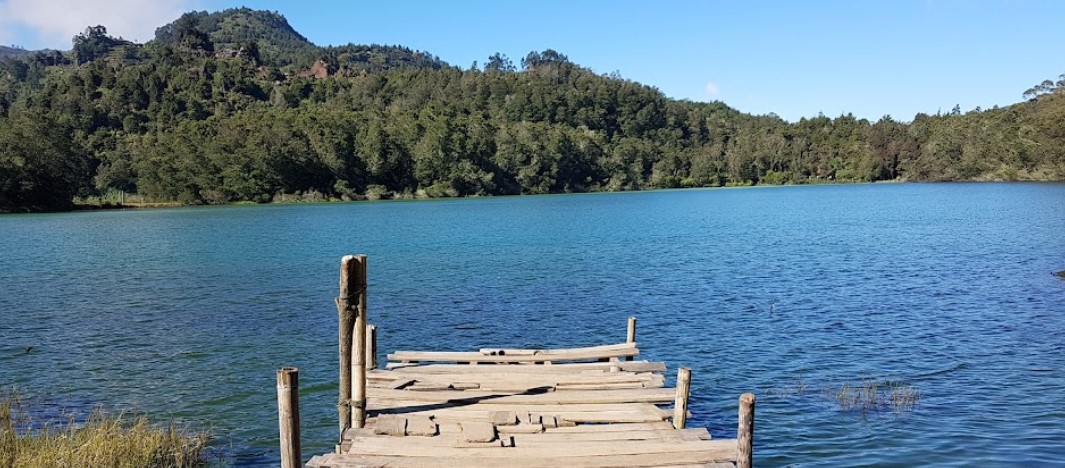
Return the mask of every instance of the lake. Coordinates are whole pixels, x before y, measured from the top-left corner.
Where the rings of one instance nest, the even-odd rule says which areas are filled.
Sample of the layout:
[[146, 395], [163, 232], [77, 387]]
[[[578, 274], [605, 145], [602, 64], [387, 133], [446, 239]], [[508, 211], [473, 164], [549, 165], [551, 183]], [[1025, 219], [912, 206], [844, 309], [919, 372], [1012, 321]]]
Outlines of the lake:
[[[209, 430], [219, 451], [236, 466], [278, 463], [275, 370], [283, 366], [299, 366], [304, 458], [331, 450], [336, 437], [337, 317], [334, 305], [340, 256], [355, 252], [369, 255], [369, 321], [378, 325], [381, 353], [402, 349], [469, 350], [484, 346], [580, 346], [624, 341], [627, 316], [638, 316], [641, 357], [668, 363], [671, 384], [679, 365], [693, 368], [690, 427], [707, 426], [714, 437], [735, 437], [738, 395], [749, 390], [757, 394], [755, 465], [1023, 465], [1060, 463], [1065, 457], [1065, 281], [1051, 273], [1065, 269], [1065, 184], [988, 183], [808, 186], [303, 205], [238, 206], [1, 216], [0, 231], [0, 387], [18, 387], [41, 413], [85, 415], [95, 407], [141, 410], [164, 420]], [[871, 382], [914, 389], [921, 395], [916, 406], [899, 411], [887, 405], [861, 410], [840, 406], [839, 389]]]

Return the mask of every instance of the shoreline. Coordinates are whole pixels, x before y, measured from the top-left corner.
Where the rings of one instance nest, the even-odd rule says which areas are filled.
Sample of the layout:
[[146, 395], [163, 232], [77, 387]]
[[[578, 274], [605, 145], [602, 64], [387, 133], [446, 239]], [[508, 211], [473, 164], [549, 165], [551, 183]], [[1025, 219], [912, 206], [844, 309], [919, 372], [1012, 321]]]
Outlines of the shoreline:
[[971, 183], [981, 184], [996, 183], [1065, 183], [1065, 180], [975, 180], [953, 181], [919, 181], [900, 179], [871, 181], [809, 181], [802, 183], [772, 184], [732, 185], [697, 187], [652, 188], [633, 190], [593, 190], [581, 192], [564, 192], [537, 194], [521, 194], [477, 195], [432, 197], [421, 194], [404, 193], [373, 196], [369, 197], [362, 195], [355, 199], [340, 199], [334, 198], [300, 201], [297, 195], [285, 194], [295, 201], [273, 201], [262, 203], [247, 201], [239, 201], [217, 204], [192, 204], [175, 201], [107, 203], [73, 203], [70, 208], [41, 210], [27, 209], [6, 211], [0, 208], [0, 215], [21, 214], [65, 213], [89, 211], [133, 210], [202, 207], [214, 207], [252, 205], [297, 205], [308, 204], [397, 201], [449, 200], [475, 198], [517, 197], [548, 195], [559, 195], [648, 192], [682, 190], [755, 188], [777, 188], [781, 187], [892, 184], [914, 183], [919, 184], [943, 183], [948, 184]]

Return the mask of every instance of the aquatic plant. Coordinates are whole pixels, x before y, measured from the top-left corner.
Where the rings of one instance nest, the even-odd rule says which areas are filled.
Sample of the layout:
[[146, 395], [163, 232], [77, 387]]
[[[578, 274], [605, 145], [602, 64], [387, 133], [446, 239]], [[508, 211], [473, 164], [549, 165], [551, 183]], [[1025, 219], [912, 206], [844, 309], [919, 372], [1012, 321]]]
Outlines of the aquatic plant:
[[0, 391], [0, 467], [80, 466], [187, 468], [208, 466], [206, 448], [208, 437], [203, 433], [191, 434], [172, 425], [162, 426], [150, 423], [147, 417], [122, 414], [113, 415], [97, 410], [83, 423], [76, 423], [71, 416], [65, 422], [35, 421], [15, 391]]
[[848, 383], [844, 383], [840, 389], [835, 392], [835, 398], [841, 411], [855, 411], [865, 414], [869, 412], [891, 411], [896, 414], [906, 413], [915, 409], [921, 398], [921, 394], [919, 390], [910, 385], [895, 381], [880, 382], [873, 379], [864, 379], [860, 385], [852, 386]]

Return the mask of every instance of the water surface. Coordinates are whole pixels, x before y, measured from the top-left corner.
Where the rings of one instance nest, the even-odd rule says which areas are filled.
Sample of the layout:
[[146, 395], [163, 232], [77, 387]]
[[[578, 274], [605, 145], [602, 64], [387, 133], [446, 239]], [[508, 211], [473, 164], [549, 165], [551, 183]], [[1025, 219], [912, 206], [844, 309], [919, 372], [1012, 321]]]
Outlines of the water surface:
[[[639, 317], [638, 341], [645, 357], [693, 369], [692, 426], [707, 426], [714, 437], [735, 437], [737, 397], [748, 390], [757, 393], [756, 465], [1039, 465], [1065, 460], [1065, 282], [1050, 273], [1065, 269], [1065, 184], [893, 184], [698, 190], [402, 202], [221, 207], [2, 216], [0, 228], [0, 386], [17, 386], [41, 408], [85, 414], [92, 408], [135, 409], [211, 431], [221, 452], [237, 465], [276, 464], [278, 456], [274, 372], [283, 365], [300, 367], [304, 457], [331, 450], [336, 434], [336, 293], [339, 258], [346, 253], [369, 254], [369, 320], [378, 325], [381, 351], [416, 348], [467, 350], [485, 346], [578, 346], [624, 341], [626, 316]], [[835, 397], [841, 386], [866, 381], [902, 383], [920, 390], [921, 400], [912, 412], [842, 410]]]

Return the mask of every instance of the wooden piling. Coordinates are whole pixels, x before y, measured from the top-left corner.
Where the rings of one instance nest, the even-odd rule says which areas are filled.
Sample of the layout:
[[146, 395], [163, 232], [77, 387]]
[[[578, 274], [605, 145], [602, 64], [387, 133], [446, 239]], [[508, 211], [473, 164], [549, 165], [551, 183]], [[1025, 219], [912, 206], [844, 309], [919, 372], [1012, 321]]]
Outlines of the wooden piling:
[[356, 303], [352, 302], [359, 293], [355, 280], [358, 263], [355, 256], [349, 255], [342, 258], [340, 271], [339, 292], [336, 303], [338, 313], [339, 337], [338, 347], [339, 351], [339, 382], [338, 411], [340, 439], [342, 439], [345, 430], [351, 427], [351, 412], [352, 384], [351, 368], [353, 332], [357, 310]]
[[751, 393], [744, 393], [739, 399], [739, 417], [737, 439], [738, 450], [737, 455], [737, 468], [751, 468], [753, 465], [753, 440], [754, 424], [755, 396]]
[[366, 369], [371, 370], [377, 368], [377, 330], [376, 325], [371, 324], [367, 326], [367, 345], [368, 347], [367, 352]]
[[280, 435], [281, 463], [282, 468], [298, 468], [302, 465], [300, 439], [299, 400], [298, 383], [298, 368], [285, 367], [277, 371], [277, 386], [279, 425]]
[[[636, 331], [636, 317], [632, 316], [628, 317], [627, 336], [627, 343], [635, 343]], [[628, 356], [625, 360], [631, 361], [635, 358], [632, 356]]]
[[355, 289], [358, 293], [357, 309], [355, 319], [353, 334], [351, 372], [351, 404], [352, 408], [351, 419], [351, 426], [355, 428], [364, 428], [366, 419], [366, 377], [367, 333], [367, 300], [366, 296], [367, 280], [367, 264], [365, 255], [356, 255], [355, 260], [357, 265], [354, 270], [354, 281]]
[[675, 429], [685, 429], [688, 410], [690, 391], [691, 372], [689, 368], [680, 368], [678, 372], [675, 401], [674, 406], [673, 425]]

